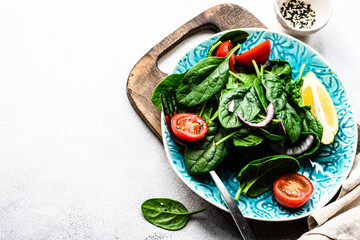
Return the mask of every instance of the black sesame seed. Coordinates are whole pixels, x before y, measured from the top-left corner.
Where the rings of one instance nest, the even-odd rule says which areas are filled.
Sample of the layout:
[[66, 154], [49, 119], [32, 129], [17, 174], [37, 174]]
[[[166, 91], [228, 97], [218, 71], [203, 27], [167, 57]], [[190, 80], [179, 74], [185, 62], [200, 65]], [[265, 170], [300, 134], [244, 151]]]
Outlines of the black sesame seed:
[[311, 4], [305, 2], [300, 0], [290, 0], [288, 1], [283, 3], [283, 4], [280, 9], [280, 11], [285, 20], [292, 26], [296, 28], [303, 29], [310, 29], [313, 25], [316, 19], [315, 20], [316, 15], [314, 10], [311, 8]]

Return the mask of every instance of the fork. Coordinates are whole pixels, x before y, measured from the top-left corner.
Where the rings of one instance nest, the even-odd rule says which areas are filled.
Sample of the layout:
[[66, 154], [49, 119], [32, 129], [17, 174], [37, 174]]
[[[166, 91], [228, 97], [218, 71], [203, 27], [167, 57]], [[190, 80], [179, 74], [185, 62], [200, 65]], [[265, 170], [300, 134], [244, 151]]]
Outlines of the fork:
[[[215, 183], [222, 196], [231, 215], [240, 233], [243, 240], [251, 240], [255, 239], [255, 238], [248, 224], [242, 214], [240, 210], [235, 201], [226, 188], [222, 181], [214, 170], [210, 171], [210, 175]], [[178, 103], [176, 97], [175, 92], [171, 92], [167, 94], [160, 93], [160, 96], [162, 108], [164, 113], [165, 121], [167, 127], [170, 134], [175, 141], [181, 145], [186, 146], [188, 143], [182, 140], [175, 135], [172, 130], [171, 125], [171, 118], [179, 112]]]
[[171, 118], [178, 113], [179, 113], [178, 103], [175, 94], [175, 92], [171, 92], [167, 94], [160, 93], [160, 97], [162, 109], [164, 113], [166, 125], [171, 136], [176, 142], [185, 147], [188, 143], [177, 137], [172, 130], [171, 125]]

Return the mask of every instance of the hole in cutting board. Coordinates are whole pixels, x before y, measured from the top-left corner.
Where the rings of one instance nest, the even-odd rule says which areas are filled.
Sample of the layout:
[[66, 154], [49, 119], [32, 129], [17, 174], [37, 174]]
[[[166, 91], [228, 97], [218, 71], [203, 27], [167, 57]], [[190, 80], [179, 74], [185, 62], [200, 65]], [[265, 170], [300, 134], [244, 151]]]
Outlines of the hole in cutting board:
[[164, 55], [158, 60], [158, 68], [165, 73], [169, 74], [172, 73], [178, 61], [190, 50], [202, 42], [214, 35], [214, 32], [210, 30], [204, 30], [197, 33], [195, 33], [188, 37]]

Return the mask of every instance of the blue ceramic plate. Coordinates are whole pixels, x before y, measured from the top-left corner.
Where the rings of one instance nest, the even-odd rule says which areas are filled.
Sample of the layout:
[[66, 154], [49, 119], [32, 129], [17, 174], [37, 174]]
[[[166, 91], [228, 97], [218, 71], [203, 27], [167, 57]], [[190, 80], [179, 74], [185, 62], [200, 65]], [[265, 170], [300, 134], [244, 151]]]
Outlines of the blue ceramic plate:
[[[284, 221], [293, 220], [308, 216], [313, 211], [327, 204], [337, 192], [348, 175], [354, 160], [357, 143], [357, 129], [350, 103], [342, 83], [337, 75], [321, 55], [310, 47], [294, 38], [284, 34], [262, 29], [242, 29], [249, 33], [248, 40], [241, 46], [241, 51], [248, 49], [268, 39], [272, 41], [272, 51], [269, 59], [280, 58], [289, 62], [293, 70], [293, 78], [297, 78], [302, 64], [306, 64], [304, 75], [309, 71], [313, 71], [328, 90], [336, 108], [339, 120], [339, 130], [332, 144], [324, 146], [314, 155], [301, 160], [301, 168], [299, 172], [309, 178], [314, 186], [314, 192], [310, 200], [302, 207], [292, 212], [278, 205], [271, 190], [256, 198], [251, 198], [241, 195], [238, 205], [245, 218], [267, 221]], [[183, 157], [180, 153], [177, 145], [170, 136], [162, 119], [162, 133], [165, 150], [171, 166], [184, 183], [205, 200], [221, 209], [228, 211], [220, 193], [208, 175], [197, 177], [191, 176], [186, 169]], [[211, 43], [223, 33], [219, 33], [199, 45], [187, 53], [178, 63], [175, 68], [174, 73], [183, 73], [205, 57]], [[237, 179], [238, 169], [229, 170], [215, 169], [232, 196], [235, 196], [239, 184]]]

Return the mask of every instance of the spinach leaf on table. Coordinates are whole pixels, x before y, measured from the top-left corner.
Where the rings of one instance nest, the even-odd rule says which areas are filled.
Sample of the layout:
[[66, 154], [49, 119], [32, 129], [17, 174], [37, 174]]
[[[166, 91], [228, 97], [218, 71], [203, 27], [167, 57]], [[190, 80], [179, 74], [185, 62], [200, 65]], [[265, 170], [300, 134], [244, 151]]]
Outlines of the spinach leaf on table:
[[182, 80], [185, 75], [185, 73], [181, 73], [183, 74], [171, 74], [164, 78], [156, 87], [153, 92], [152, 97], [152, 102], [160, 111], [162, 110], [160, 96], [161, 93], [166, 94], [169, 92], [174, 91], [176, 92]]
[[240, 184], [239, 189], [234, 199], [238, 199], [241, 193], [243, 193], [250, 197], [256, 197], [271, 189], [273, 183], [277, 178], [283, 174], [290, 172], [296, 172], [300, 169], [300, 165], [296, 158], [286, 155], [272, 155], [274, 156], [269, 156], [259, 159], [253, 161], [248, 164], [241, 169], [238, 175], [238, 179]]
[[[229, 89], [222, 90], [220, 98], [219, 107], [219, 119], [222, 126], [227, 129], [231, 128], [235, 128], [240, 126], [243, 124], [238, 117], [236, 113], [237, 112], [247, 120], [250, 121], [254, 119], [258, 115], [262, 109], [262, 106], [256, 92], [255, 88], [251, 87], [250, 89], [242, 87], [243, 88]], [[233, 113], [228, 111], [228, 106], [233, 99], [235, 102], [234, 109]]]
[[146, 200], [141, 206], [141, 209], [145, 217], [148, 221], [156, 226], [169, 230], [178, 230], [184, 227], [188, 221], [191, 215], [204, 211], [206, 209], [202, 209], [195, 211], [189, 212], [183, 204], [177, 201], [171, 199], [165, 198], [155, 198]]
[[230, 51], [226, 58], [213, 57], [209, 57], [201, 60], [186, 73], [178, 89], [177, 94], [177, 98], [180, 103], [186, 106], [194, 106], [203, 103], [209, 99], [222, 89], [224, 88], [229, 78], [229, 59], [232, 54], [237, 51], [240, 46], [240, 44]]

